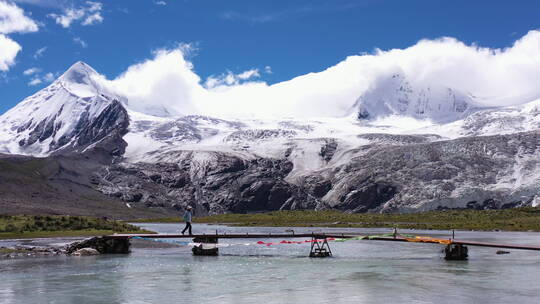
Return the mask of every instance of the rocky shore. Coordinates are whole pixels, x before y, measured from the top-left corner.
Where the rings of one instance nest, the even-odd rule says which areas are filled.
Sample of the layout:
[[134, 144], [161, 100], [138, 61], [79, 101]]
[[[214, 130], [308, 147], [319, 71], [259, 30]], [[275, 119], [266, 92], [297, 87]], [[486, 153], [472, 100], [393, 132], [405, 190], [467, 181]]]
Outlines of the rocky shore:
[[0, 259], [41, 257], [54, 256], [88, 256], [115, 253], [126, 254], [130, 252], [130, 248], [143, 248], [148, 249], [177, 247], [176, 245], [139, 239], [127, 241], [128, 240], [112, 241], [102, 237], [81, 238], [72, 237], [66, 238], [43, 238], [29, 239], [7, 240], [0, 240]]
[[0, 247], [0, 258], [9, 258], [32, 257], [55, 256], [66, 254], [65, 250], [63, 248], [49, 247], [42, 247], [24, 246], [19, 245], [12, 247]]
[[33, 257], [56, 256], [63, 255], [76, 256], [83, 256], [96, 255], [110, 253], [129, 253], [129, 241], [126, 240], [122, 241], [113, 240], [102, 237], [94, 237], [86, 239], [72, 238], [31, 239], [19, 240], [0, 240], [0, 258], [12, 258]]

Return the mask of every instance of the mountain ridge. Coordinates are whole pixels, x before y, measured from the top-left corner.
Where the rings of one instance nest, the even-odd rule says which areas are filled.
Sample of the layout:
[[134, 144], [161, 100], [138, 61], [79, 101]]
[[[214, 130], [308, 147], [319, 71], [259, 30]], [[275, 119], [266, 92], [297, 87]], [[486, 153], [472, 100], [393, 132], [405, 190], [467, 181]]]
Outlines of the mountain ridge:
[[160, 117], [132, 111], [127, 99], [114, 93], [95, 70], [83, 62], [77, 62], [48, 87], [27, 98], [0, 117], [0, 153], [21, 154], [46, 158], [60, 156], [80, 157], [95, 164], [90, 172], [81, 173], [92, 188], [119, 202], [172, 213], [190, 203], [201, 213], [249, 212], [283, 209], [337, 209], [350, 212], [405, 212], [446, 208], [502, 208], [532, 204], [539, 193], [536, 156], [540, 153], [538, 134], [540, 127], [540, 100], [513, 107], [488, 108], [481, 106], [474, 97], [448, 88], [411, 85], [405, 76], [396, 74], [367, 91], [356, 100], [353, 113], [345, 118], [326, 117], [306, 119], [226, 119], [201, 115], [187, 115], [175, 117]]

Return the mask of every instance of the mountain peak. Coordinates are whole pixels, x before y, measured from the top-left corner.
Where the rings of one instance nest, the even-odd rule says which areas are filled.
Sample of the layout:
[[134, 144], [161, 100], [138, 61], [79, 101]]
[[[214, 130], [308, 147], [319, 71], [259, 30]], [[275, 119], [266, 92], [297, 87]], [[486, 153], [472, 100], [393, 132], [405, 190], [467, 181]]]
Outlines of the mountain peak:
[[114, 129], [121, 127], [124, 133], [128, 123], [126, 111], [117, 97], [102, 87], [99, 74], [87, 64], [79, 61], [72, 65], [66, 72], [50, 85], [24, 100], [0, 117], [0, 151], [4, 150], [10, 153], [46, 156], [63, 149], [78, 149], [105, 137]]
[[87, 64], [81, 61], [78, 61], [72, 65], [59, 79], [65, 81], [65, 82], [81, 84], [93, 85], [91, 78], [98, 74], [94, 69]]
[[398, 73], [379, 78], [372, 87], [359, 97], [354, 106], [358, 114], [358, 119], [371, 119], [379, 117], [394, 115], [405, 116], [411, 117], [417, 119], [427, 119], [437, 123], [447, 123], [461, 119], [478, 110], [480, 107], [473, 97], [448, 87], [414, 83], [410, 82], [406, 76]]
[[74, 64], [55, 81], [55, 84], [60, 85], [71, 93], [81, 98], [94, 96], [102, 90], [98, 80], [99, 74], [91, 67], [87, 64], [81, 61], [79, 61]]

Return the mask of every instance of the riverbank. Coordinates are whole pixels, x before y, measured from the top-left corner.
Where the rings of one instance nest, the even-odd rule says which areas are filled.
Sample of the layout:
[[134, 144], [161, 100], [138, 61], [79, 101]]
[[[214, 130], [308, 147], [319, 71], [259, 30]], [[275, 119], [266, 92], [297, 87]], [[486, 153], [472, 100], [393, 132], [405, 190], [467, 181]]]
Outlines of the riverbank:
[[79, 216], [52, 216], [48, 215], [44, 216], [34, 215], [0, 215], [0, 239], [10, 239], [64, 237], [81, 237], [107, 235], [115, 233], [153, 233], [152, 231], [148, 231], [127, 223], [103, 218], [98, 218]]
[[[279, 211], [263, 213], [245, 214], [225, 214], [194, 218], [194, 223], [223, 224], [234, 226], [265, 226], [276, 227], [280, 226], [301, 227], [340, 227], [363, 228], [390, 228], [436, 230], [448, 230], [452, 229], [486, 231], [496, 230], [511, 231], [540, 231], [540, 209], [531, 207], [497, 210], [456, 210], [434, 211], [405, 214], [350, 214], [337, 211]], [[162, 218], [138, 220], [132, 222], [143, 223], [178, 223], [184, 221], [179, 217], [172, 218]]]

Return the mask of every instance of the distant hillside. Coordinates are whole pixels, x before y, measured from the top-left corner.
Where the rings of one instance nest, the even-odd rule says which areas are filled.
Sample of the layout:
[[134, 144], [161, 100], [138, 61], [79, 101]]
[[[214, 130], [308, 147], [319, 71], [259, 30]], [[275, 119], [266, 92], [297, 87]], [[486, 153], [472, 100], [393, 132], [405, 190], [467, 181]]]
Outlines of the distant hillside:
[[37, 158], [22, 156], [0, 154], [0, 214], [58, 214], [81, 215], [125, 219], [156, 216], [160, 217], [166, 214], [172, 214], [157, 209], [137, 208], [128, 208], [125, 203], [105, 195], [94, 189], [90, 185], [89, 177], [83, 173], [93, 171], [93, 165], [83, 160], [65, 157], [59, 157]]

